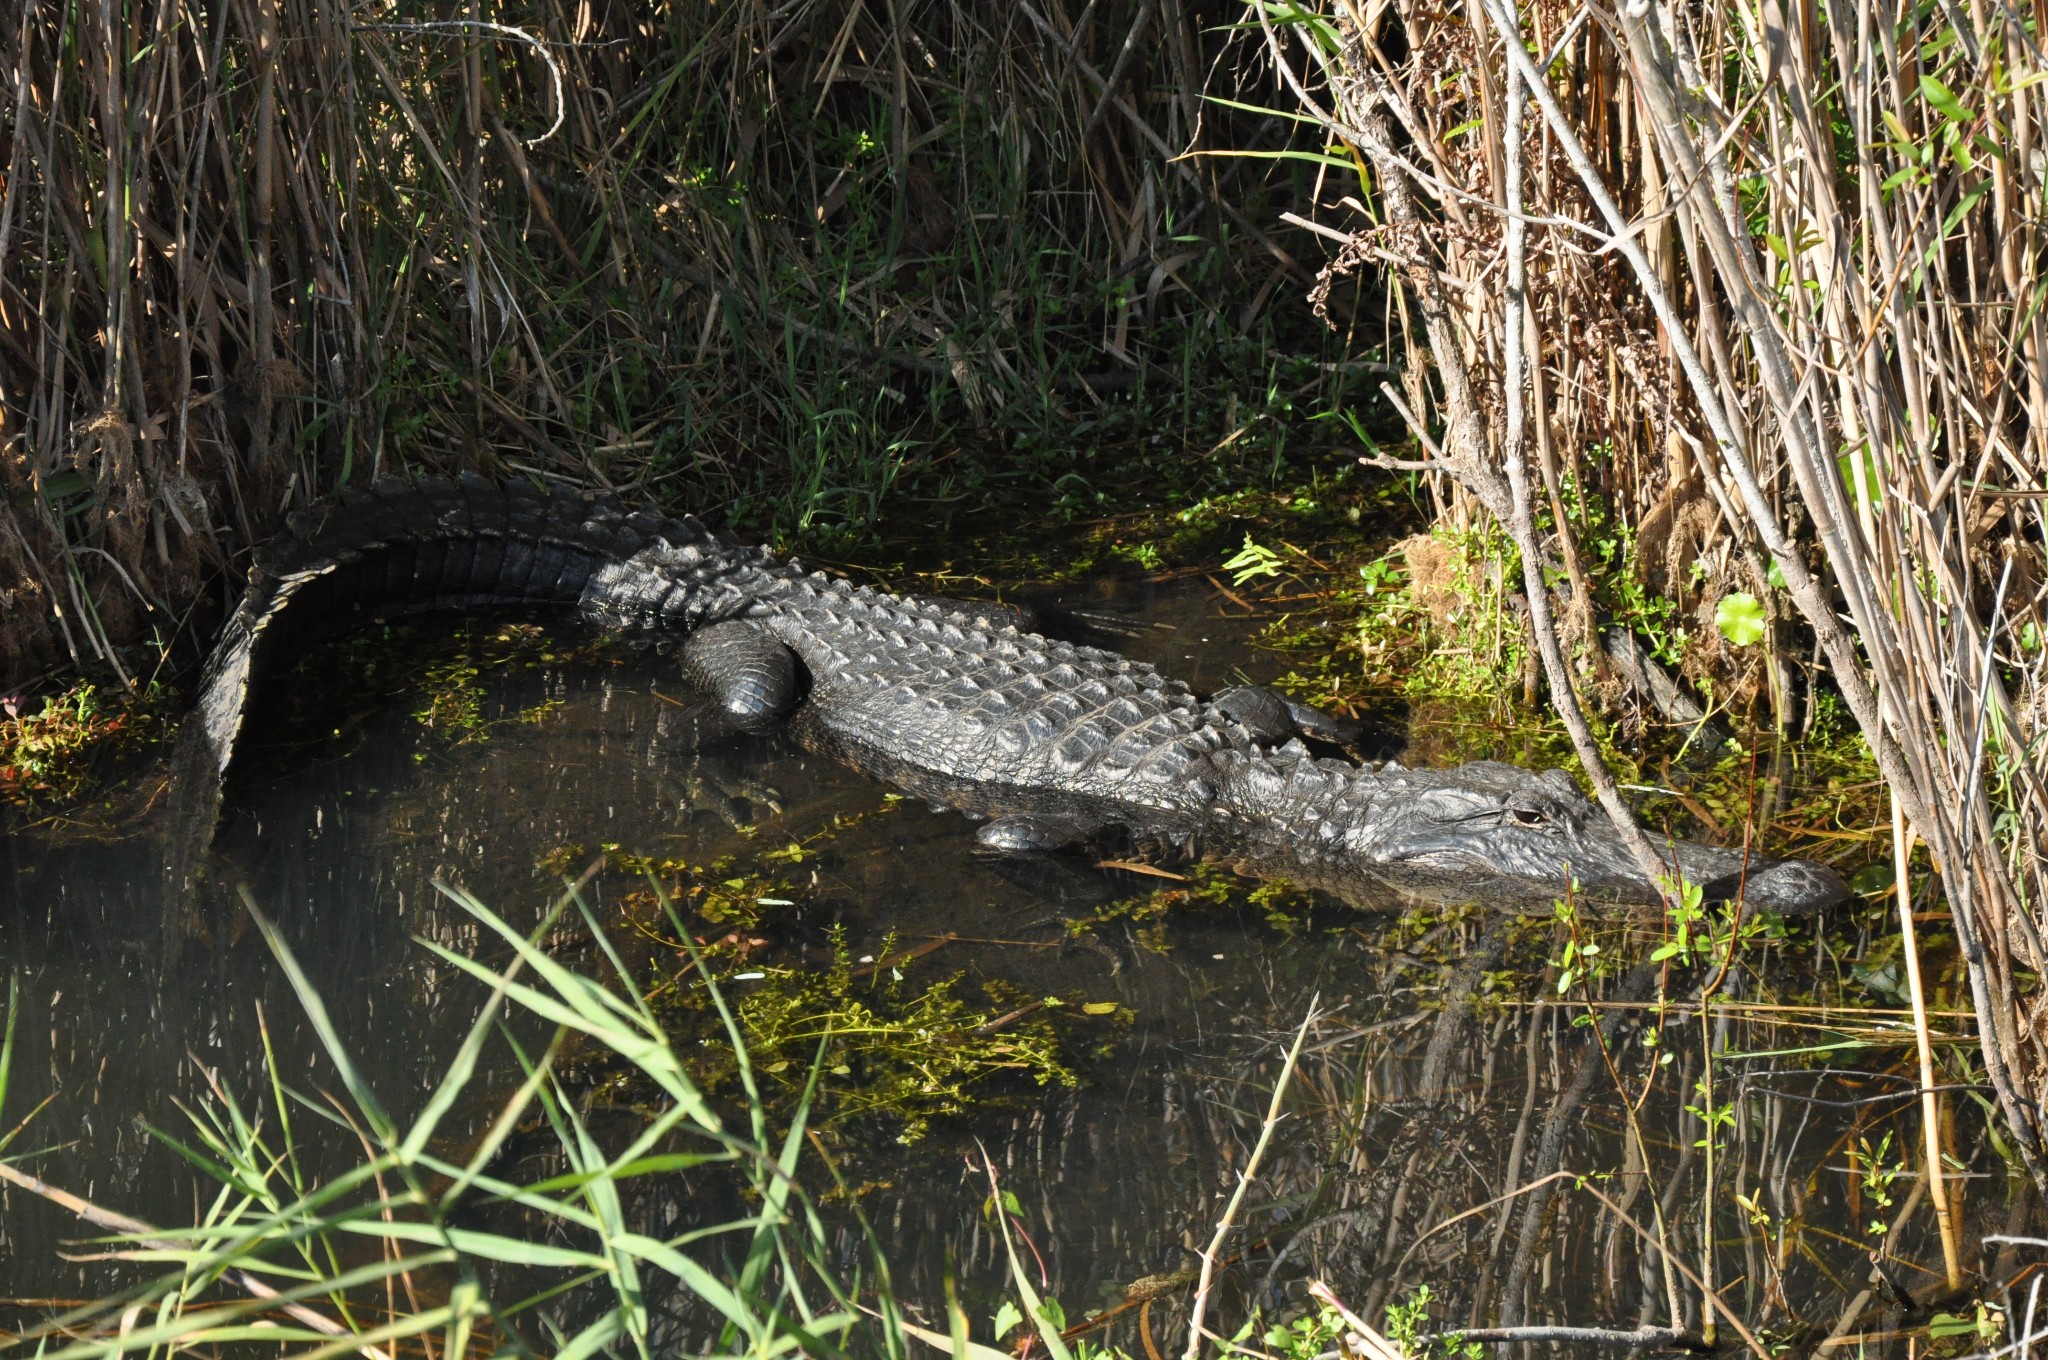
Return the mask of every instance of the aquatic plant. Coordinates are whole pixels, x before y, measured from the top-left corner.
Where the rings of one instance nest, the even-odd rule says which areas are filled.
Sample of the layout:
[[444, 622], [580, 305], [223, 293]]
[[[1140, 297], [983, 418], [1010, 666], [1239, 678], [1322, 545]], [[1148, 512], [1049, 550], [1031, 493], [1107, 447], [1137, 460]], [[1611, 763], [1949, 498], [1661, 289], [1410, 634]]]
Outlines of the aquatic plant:
[[[325, 1103], [294, 1089], [272, 1061], [266, 1107], [252, 1107], [217, 1082], [180, 1142], [189, 1160], [218, 1182], [218, 1196], [192, 1226], [159, 1228], [61, 1194], [58, 1198], [109, 1235], [98, 1259], [139, 1266], [137, 1281], [0, 1337], [0, 1351], [46, 1357], [178, 1353], [258, 1340], [308, 1358], [354, 1353], [381, 1358], [418, 1346], [453, 1358], [471, 1354], [647, 1355], [691, 1336], [724, 1355], [904, 1355], [905, 1336], [873, 1238], [854, 1261], [841, 1254], [801, 1177], [808, 1106], [799, 1101], [786, 1128], [772, 1132], [758, 1100], [744, 1104], [737, 1121], [714, 1111], [577, 889], [572, 887], [529, 933], [516, 930], [473, 899], [445, 888], [511, 958], [502, 970], [430, 943], [425, 946], [489, 989], [476, 1021], [417, 1118], [400, 1123], [379, 1100], [329, 1022], [327, 1008], [268, 919], [256, 920], [297, 993], [348, 1096], [346, 1118], [364, 1142], [362, 1163], [324, 1181], [306, 1172], [300, 1144]], [[562, 1076], [560, 1059], [572, 1035], [634, 1069], [658, 1095], [630, 1136], [607, 1144]], [[731, 1219], [684, 1211], [678, 1229], [650, 1237], [650, 1204], [685, 1205], [691, 1175], [722, 1167], [745, 1189], [746, 1209]], [[612, 970], [602, 981], [567, 970], [538, 946], [567, 916], [593, 931]], [[465, 1127], [453, 1113], [487, 1081], [494, 1035], [522, 1072], [479, 1128]], [[520, 1178], [507, 1141], [533, 1127], [546, 1132], [558, 1172]], [[515, 1041], [506, 1025], [515, 1014], [541, 1022], [548, 1036], [537, 1050]], [[749, 1094], [753, 1078], [737, 1026], [719, 1001]], [[37, 1185], [1, 1162], [0, 1175], [21, 1190]]]
[[31, 810], [64, 805], [80, 798], [119, 761], [145, 748], [166, 729], [167, 694], [159, 686], [109, 690], [82, 680], [61, 693], [44, 695], [38, 704], [20, 696], [0, 697], [0, 803]]

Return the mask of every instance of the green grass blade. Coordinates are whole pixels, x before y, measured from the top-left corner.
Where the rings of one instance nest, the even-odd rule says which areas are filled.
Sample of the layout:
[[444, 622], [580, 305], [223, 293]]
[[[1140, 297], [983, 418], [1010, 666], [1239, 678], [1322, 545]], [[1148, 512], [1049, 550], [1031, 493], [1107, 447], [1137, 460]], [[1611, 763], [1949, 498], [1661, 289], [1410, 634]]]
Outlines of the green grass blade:
[[444, 885], [438, 885], [441, 891], [500, 937], [571, 1006], [597, 1027], [620, 1022], [637, 1029], [642, 1040], [650, 1037], [645, 1021], [624, 1003], [595, 982], [563, 966], [470, 895]]
[[[4, 1115], [7, 1098], [9, 1073], [11, 1068], [19, 1009], [19, 975], [10, 975], [6, 1025], [4, 1031], [0, 1033], [0, 1115]], [[0, 1148], [4, 1148], [4, 1143], [0, 1143]]]
[[344, 1226], [348, 1231], [366, 1236], [448, 1247], [462, 1255], [509, 1264], [535, 1267], [610, 1270], [606, 1258], [586, 1251], [527, 1241], [490, 1232], [377, 1218], [354, 1221]]
[[[506, 998], [503, 988], [494, 987], [435, 1091], [401, 1146], [401, 1154], [411, 1160], [423, 1151], [446, 1114], [452, 1109], [474, 1075], [484, 1043], [494, 1028]], [[543, 917], [530, 936], [535, 945], [550, 931], [566, 906], [566, 898]], [[437, 881], [435, 886], [446, 894], [453, 895], [453, 891]], [[472, 909], [465, 893], [457, 899], [468, 909]]]
[[272, 920], [260, 910], [247, 887], [238, 890], [243, 902], [292, 985], [331, 1062], [335, 1065], [354, 1102], [379, 1140], [388, 1148], [396, 1144], [396, 1127], [345, 1050], [326, 1007]]
[[[1007, 1216], [999, 1202], [996, 1213], [996, 1227], [1005, 1247], [1014, 1288], [1025, 1306], [1026, 1314], [1043, 1341], [1051, 1360], [1072, 1360], [1071, 1354], [1060, 1334], [1060, 1330], [1043, 1315], [1043, 1300], [1031, 1284], [1016, 1252]], [[996, 1193], [994, 1174], [991, 1169], [991, 1190]]]
[[665, 889], [650, 871], [648, 879], [658, 901], [689, 956], [719, 1014], [733, 1046], [733, 1053], [750, 1115], [754, 1139], [759, 1146], [766, 1146], [765, 1106], [760, 1097], [743, 1033], [695, 942], [695, 937], [681, 918]]
[[625, 1331], [623, 1309], [615, 1309], [585, 1329], [556, 1351], [555, 1360], [583, 1360], [606, 1348]]

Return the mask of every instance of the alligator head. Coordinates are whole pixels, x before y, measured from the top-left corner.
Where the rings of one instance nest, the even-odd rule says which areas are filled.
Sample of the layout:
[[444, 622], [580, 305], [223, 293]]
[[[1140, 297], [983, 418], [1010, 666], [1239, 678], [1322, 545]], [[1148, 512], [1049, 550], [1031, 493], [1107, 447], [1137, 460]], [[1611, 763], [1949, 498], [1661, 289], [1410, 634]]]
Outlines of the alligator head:
[[[1348, 853], [1368, 865], [1373, 875], [1400, 886], [1507, 880], [1542, 893], [1563, 893], [1574, 879], [1583, 890], [1605, 896], [1656, 901], [1661, 889], [1645, 877], [1629, 848], [1601, 809], [1581, 795], [1561, 769], [1536, 774], [1497, 762], [1483, 761], [1448, 770], [1382, 770], [1373, 814], [1346, 835]], [[1709, 901], [1742, 897], [1751, 904], [1796, 913], [1819, 911], [1847, 897], [1847, 887], [1834, 871], [1812, 861], [1772, 859], [1753, 853], [1686, 842], [1657, 844], [1672, 877], [1702, 886]]]

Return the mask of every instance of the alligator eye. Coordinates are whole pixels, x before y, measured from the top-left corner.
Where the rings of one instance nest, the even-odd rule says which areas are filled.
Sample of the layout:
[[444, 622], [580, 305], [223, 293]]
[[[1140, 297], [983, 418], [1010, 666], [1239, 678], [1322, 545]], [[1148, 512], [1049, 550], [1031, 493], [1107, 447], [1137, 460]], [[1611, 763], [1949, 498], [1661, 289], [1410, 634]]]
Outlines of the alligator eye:
[[1524, 807], [1516, 807], [1511, 809], [1512, 815], [1519, 824], [1525, 826], [1538, 826], [1547, 820], [1543, 813], [1535, 809]]

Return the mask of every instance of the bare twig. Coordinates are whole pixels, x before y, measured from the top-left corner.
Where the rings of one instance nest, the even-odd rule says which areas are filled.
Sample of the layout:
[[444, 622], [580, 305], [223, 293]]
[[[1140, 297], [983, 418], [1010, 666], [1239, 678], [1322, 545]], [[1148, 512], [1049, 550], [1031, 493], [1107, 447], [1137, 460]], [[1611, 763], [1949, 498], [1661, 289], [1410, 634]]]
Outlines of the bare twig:
[[1202, 1251], [1202, 1265], [1190, 1314], [1189, 1339], [1183, 1360], [1197, 1360], [1205, 1334], [1203, 1324], [1218, 1258], [1274, 1133], [1284, 1116], [1283, 1107], [1285, 1096], [1308, 1033], [1319, 1015], [1314, 997], [1284, 1061], [1274, 1086], [1268, 1110], [1252, 1151], [1239, 1175], [1236, 1185], [1207, 1247]]

